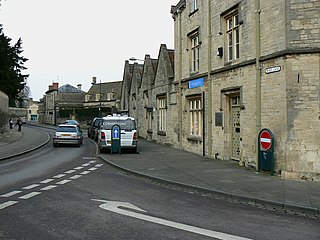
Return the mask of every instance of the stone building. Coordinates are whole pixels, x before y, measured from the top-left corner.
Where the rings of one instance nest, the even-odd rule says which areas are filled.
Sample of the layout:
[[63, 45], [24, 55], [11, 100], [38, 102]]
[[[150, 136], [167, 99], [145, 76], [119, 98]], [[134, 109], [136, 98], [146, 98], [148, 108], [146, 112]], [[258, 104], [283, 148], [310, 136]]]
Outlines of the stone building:
[[[115, 81], [109, 82], [97, 83], [96, 78], [97, 77], [93, 77], [92, 81], [92, 85], [88, 92], [85, 94], [85, 98], [83, 104], [84, 108], [90, 108], [101, 109], [100, 114], [102, 116], [114, 113], [119, 111], [120, 105], [121, 95], [122, 81]], [[92, 116], [95, 117], [97, 116]]]
[[174, 52], [161, 45], [156, 66], [152, 64], [152, 59], [146, 54], [144, 66], [126, 62], [122, 89], [121, 106], [129, 109], [129, 114], [137, 119], [139, 128], [139, 136], [154, 141], [220, 160], [235, 160], [242, 166], [258, 168], [258, 136], [261, 129], [268, 129], [274, 134], [274, 170], [283, 177], [320, 180], [320, 102], [320, 5], [318, 1], [306, 0], [291, 1], [287, 0], [275, 1], [247, 0], [209, 1], [181, 0], [177, 5], [170, 7], [174, 23]]
[[75, 119], [75, 109], [83, 108], [83, 104], [85, 92], [81, 90], [81, 84], [79, 84], [77, 88], [69, 84], [65, 84], [59, 88], [59, 83], [54, 83], [50, 85], [48, 90], [43, 97], [39, 102], [39, 111], [38, 109], [39, 117], [39, 122], [45, 124], [56, 125], [63, 122], [67, 119]]
[[212, 157], [222, 159], [234, 159], [242, 165], [257, 167], [258, 134], [262, 128], [268, 128], [273, 132], [275, 140], [275, 170], [285, 177], [320, 179], [320, 143], [319, 139], [320, 123], [320, 111], [319, 107], [320, 87], [319, 79], [320, 65], [320, 5], [318, 1], [309, 0], [305, 1], [273, 0], [268, 1], [252, 0], [207, 1], [181, 0], [176, 6], [172, 6], [171, 12], [174, 19], [175, 45], [175, 79], [181, 87], [180, 107], [183, 121], [180, 121], [181, 145], [183, 149], [199, 153]]

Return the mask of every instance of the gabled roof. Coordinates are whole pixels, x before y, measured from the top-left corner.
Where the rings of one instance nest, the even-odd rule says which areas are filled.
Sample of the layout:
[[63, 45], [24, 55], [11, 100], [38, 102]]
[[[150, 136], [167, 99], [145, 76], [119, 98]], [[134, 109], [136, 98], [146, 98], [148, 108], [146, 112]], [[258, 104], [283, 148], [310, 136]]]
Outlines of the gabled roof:
[[87, 94], [92, 95], [94, 95], [100, 93], [100, 85], [101, 87], [101, 93], [105, 93], [103, 94], [114, 92], [115, 95], [113, 96], [117, 99], [120, 99], [121, 91], [122, 81], [113, 81], [111, 82], [97, 83], [93, 85], [92, 85]]

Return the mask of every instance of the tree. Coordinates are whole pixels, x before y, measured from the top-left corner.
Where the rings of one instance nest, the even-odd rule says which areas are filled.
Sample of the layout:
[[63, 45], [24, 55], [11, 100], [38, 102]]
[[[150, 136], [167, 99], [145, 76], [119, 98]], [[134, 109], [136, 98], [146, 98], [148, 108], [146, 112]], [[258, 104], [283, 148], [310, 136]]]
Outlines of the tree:
[[12, 46], [10, 45], [11, 39], [4, 35], [2, 25], [0, 25], [0, 90], [7, 94], [9, 98], [9, 106], [15, 106], [15, 100], [21, 101], [22, 100], [19, 95], [26, 86], [26, 81], [29, 75], [23, 74], [22, 71], [27, 69], [24, 67], [24, 63], [29, 60], [20, 55], [23, 53], [22, 46], [22, 42], [21, 38]]

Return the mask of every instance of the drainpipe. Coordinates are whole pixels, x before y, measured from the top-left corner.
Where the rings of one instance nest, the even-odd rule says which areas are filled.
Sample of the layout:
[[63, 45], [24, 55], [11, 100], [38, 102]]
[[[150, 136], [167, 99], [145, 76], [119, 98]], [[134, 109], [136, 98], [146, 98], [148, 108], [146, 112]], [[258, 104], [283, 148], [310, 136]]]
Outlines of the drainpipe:
[[[212, 36], [211, 31], [211, 0], [207, 0], [207, 24], [208, 44], [208, 48], [207, 46], [208, 52], [208, 63], [207, 76], [208, 92], [207, 97], [208, 95], [208, 105], [207, 109], [208, 115], [207, 113], [208, 121], [208, 148], [208, 156], [210, 157], [212, 153], [212, 109], [211, 105], [212, 101], [212, 82], [210, 78], [211, 66], [211, 59], [212, 61], [211, 54], [211, 40]], [[202, 147], [205, 148], [205, 146]]]
[[[260, 56], [261, 52], [260, 39], [260, 12], [261, 14], [260, 5], [260, 0], [255, 0], [255, 24], [256, 32], [255, 30], [256, 36], [255, 35], [256, 47], [256, 112], [256, 135], [257, 137], [261, 129], [261, 73]], [[258, 154], [256, 154], [257, 158], [255, 163], [258, 163]], [[258, 164], [256, 166], [257, 170], [258, 168]], [[256, 146], [257, 150], [258, 146]]]
[[179, 17], [179, 21], [178, 25], [179, 29], [179, 61], [178, 59], [179, 67], [179, 75], [178, 73], [179, 79], [178, 77], [179, 84], [178, 86], [179, 88], [178, 92], [179, 96], [179, 112], [178, 110], [179, 118], [179, 148], [182, 149], [182, 83], [181, 85], [182, 77], [182, 28], [181, 30], [182, 23], [181, 25], [182, 17], [181, 18], [182, 11], [180, 10], [178, 10]]

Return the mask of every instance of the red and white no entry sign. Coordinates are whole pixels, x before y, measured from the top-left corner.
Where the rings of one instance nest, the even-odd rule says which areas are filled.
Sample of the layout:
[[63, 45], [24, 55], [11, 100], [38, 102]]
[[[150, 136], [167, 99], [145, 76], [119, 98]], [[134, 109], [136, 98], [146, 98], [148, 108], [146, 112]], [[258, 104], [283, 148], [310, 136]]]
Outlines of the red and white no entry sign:
[[265, 130], [261, 132], [260, 137], [260, 141], [259, 139], [261, 147], [265, 150], [269, 150], [271, 148], [272, 144], [272, 138], [270, 133], [268, 133], [270, 132]]

